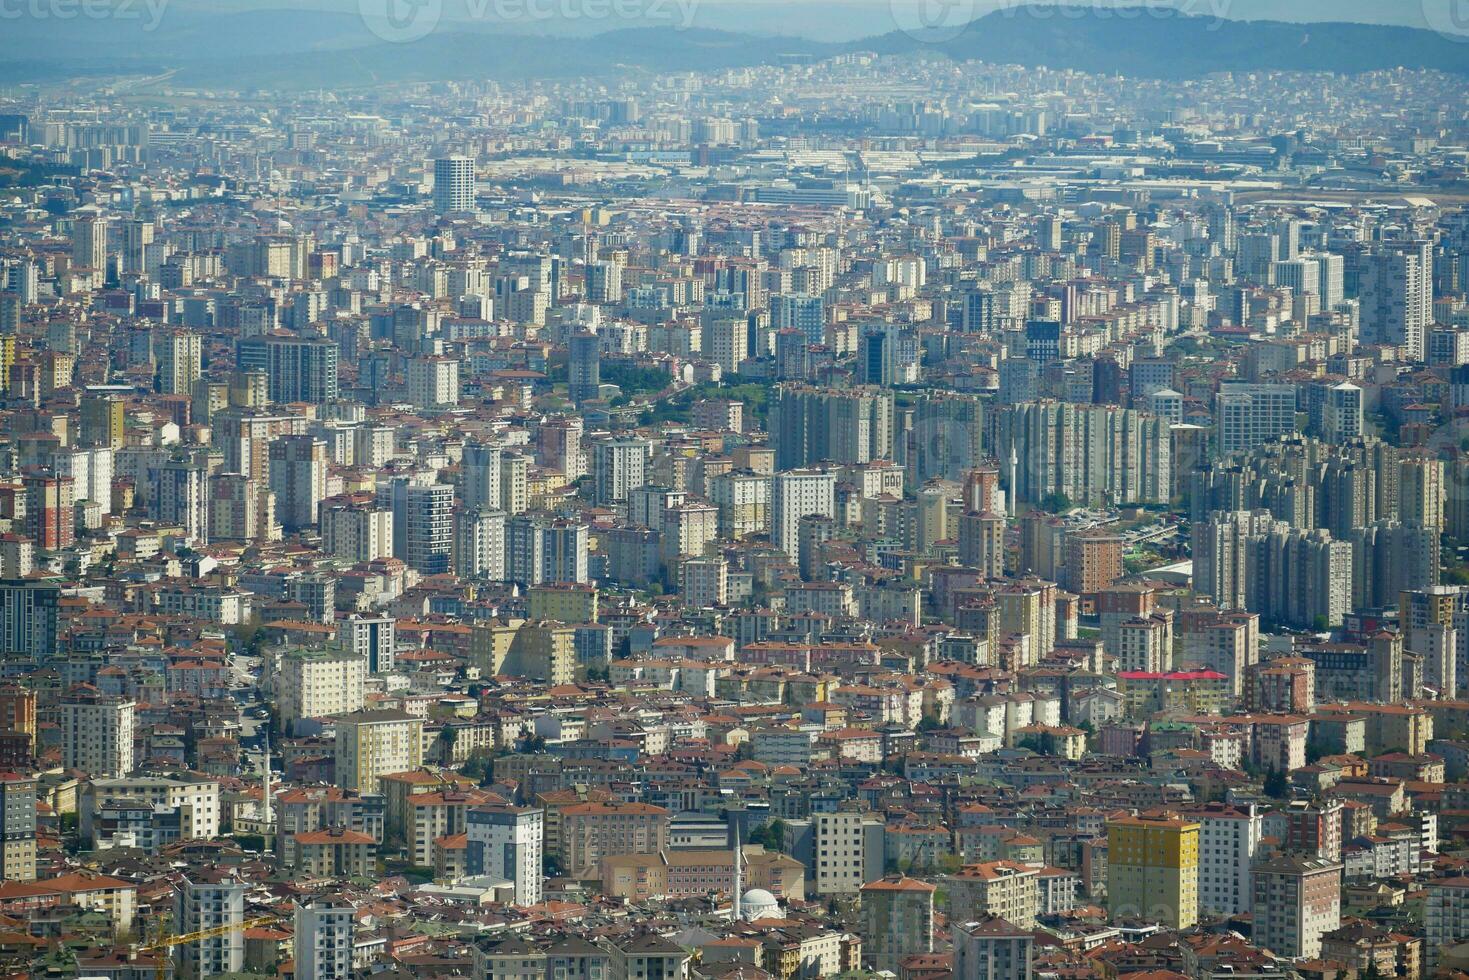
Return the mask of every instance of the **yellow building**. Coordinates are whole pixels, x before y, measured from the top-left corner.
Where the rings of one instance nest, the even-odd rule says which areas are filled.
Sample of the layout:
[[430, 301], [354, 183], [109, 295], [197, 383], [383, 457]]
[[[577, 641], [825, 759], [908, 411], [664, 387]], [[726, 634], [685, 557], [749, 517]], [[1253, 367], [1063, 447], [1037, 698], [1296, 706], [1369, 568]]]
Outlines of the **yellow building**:
[[558, 622], [575, 624], [596, 622], [598, 614], [598, 593], [595, 586], [583, 583], [550, 583], [529, 587], [529, 613], [532, 620], [552, 620]]
[[503, 665], [503, 673], [539, 679], [551, 686], [570, 684], [574, 681], [576, 665], [575, 630], [561, 623], [548, 621], [525, 624], [516, 634]]
[[1122, 818], [1108, 822], [1108, 904], [1111, 920], [1137, 919], [1160, 923], [1170, 928], [1183, 929], [1195, 924], [1198, 916], [1199, 824], [1171, 814]]

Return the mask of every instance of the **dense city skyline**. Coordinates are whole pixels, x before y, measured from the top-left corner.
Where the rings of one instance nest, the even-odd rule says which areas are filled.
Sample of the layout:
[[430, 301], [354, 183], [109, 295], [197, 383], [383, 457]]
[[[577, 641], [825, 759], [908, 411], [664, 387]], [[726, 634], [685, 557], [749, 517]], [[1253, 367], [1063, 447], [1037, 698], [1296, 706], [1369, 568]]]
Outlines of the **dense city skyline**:
[[1435, 0], [1373, 15], [1364, 3], [1057, 9], [988, 4], [571, 3], [375, 0], [272, 12], [265, 4], [0, 2], [0, 970], [10, 978], [370, 980], [1341, 980], [1469, 978], [1469, 21]]

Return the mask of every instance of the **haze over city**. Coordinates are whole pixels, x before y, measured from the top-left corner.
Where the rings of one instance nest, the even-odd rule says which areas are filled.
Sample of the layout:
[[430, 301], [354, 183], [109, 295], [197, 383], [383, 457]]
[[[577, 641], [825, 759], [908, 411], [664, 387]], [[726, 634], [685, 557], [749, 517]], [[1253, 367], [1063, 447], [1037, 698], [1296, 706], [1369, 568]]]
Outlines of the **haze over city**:
[[140, 980], [1447, 980], [1469, 977], [1469, 10], [1462, 1], [805, 0], [0, 0], [0, 976]]

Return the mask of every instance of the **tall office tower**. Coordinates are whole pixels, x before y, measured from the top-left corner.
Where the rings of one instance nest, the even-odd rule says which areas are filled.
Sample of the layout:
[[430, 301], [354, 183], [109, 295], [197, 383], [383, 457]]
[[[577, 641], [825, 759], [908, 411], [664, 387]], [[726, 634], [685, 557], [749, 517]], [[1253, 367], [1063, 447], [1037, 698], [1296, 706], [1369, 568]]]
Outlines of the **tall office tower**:
[[600, 389], [601, 340], [595, 333], [579, 332], [569, 338], [569, 397], [578, 406], [597, 397]]
[[88, 216], [74, 221], [72, 233], [72, 263], [81, 268], [96, 270], [100, 273], [105, 273], [107, 268], [109, 219], [99, 216]]
[[1232, 255], [1237, 247], [1236, 225], [1232, 211], [1223, 205], [1216, 205], [1209, 208], [1206, 214], [1209, 237], [1223, 255]]
[[433, 411], [452, 408], [458, 405], [460, 362], [455, 358], [444, 356], [421, 356], [408, 359], [407, 367], [407, 391], [409, 400], [417, 409]]
[[134, 766], [134, 736], [136, 703], [130, 699], [79, 688], [62, 697], [55, 709], [55, 716], [60, 729], [63, 764], [68, 768], [80, 769], [94, 778], [116, 778], [130, 774]]
[[1327, 389], [1322, 410], [1322, 438], [1329, 443], [1340, 444], [1360, 437], [1363, 433], [1363, 393], [1361, 388], [1349, 382], [1343, 382]]
[[434, 160], [435, 182], [433, 196], [435, 211], [440, 214], [471, 212], [476, 209], [476, 168], [472, 158], [461, 156], [453, 156]]
[[236, 344], [237, 366], [242, 372], [262, 372], [266, 380], [268, 400], [281, 404], [300, 402], [323, 404], [337, 400], [339, 396], [338, 368], [340, 352], [337, 341], [320, 338], [285, 336], [267, 334], [243, 338]]
[[318, 524], [318, 506], [326, 496], [326, 484], [329, 459], [325, 440], [309, 435], [282, 435], [269, 444], [269, 487], [276, 496], [277, 517], [286, 531], [296, 531]]
[[801, 518], [812, 514], [834, 517], [836, 513], [835, 496], [836, 473], [811, 470], [795, 470], [778, 473], [773, 478], [771, 490], [772, 544], [794, 560], [799, 556]]
[[199, 334], [181, 330], [174, 330], [155, 335], [153, 340], [154, 354], [157, 367], [157, 390], [164, 394], [191, 394], [196, 381], [200, 378], [202, 369], [202, 340]]
[[467, 510], [493, 510], [501, 508], [501, 487], [502, 449], [498, 446], [475, 442], [469, 442], [464, 445], [460, 466], [461, 479], [460, 492], [463, 507]]
[[145, 257], [147, 247], [153, 243], [155, 227], [152, 221], [140, 219], [131, 219], [122, 223], [122, 248], [123, 270], [128, 273], [142, 273], [146, 271]]
[[1133, 919], [1156, 922], [1173, 929], [1186, 929], [1198, 921], [1199, 823], [1170, 814], [1119, 818], [1106, 823], [1108, 842], [1108, 905], [1110, 917], [1115, 921]]
[[630, 492], [646, 485], [648, 466], [652, 456], [653, 444], [650, 440], [633, 437], [613, 437], [593, 443], [593, 472], [595, 480], [596, 501], [600, 507], [626, 501]]
[[535, 905], [541, 901], [543, 884], [542, 853], [544, 831], [542, 810], [534, 807], [522, 807], [509, 804], [487, 804], [469, 809], [465, 816], [466, 849], [465, 871], [469, 876], [485, 875], [513, 883], [512, 904], [519, 906]]
[[858, 464], [894, 457], [894, 396], [893, 391], [870, 387], [835, 390], [796, 384], [780, 385], [770, 425], [778, 469], [795, 469], [823, 462]]
[[703, 324], [703, 348], [708, 359], [718, 364], [725, 373], [738, 373], [742, 363], [749, 355], [749, 326], [746, 319], [720, 311], [720, 315], [705, 316]]
[[0, 879], [8, 881], [34, 881], [36, 877], [36, 834], [37, 822], [36, 791], [37, 781], [35, 776], [17, 772], [0, 772]]
[[394, 556], [394, 515], [390, 508], [370, 499], [346, 499], [333, 497], [322, 503], [318, 510], [324, 549], [328, 553], [356, 562], [368, 562], [381, 558]]
[[1276, 437], [1296, 431], [1297, 389], [1292, 384], [1257, 384], [1238, 382], [1222, 382], [1216, 396], [1216, 450], [1220, 457], [1236, 452], [1252, 450]]
[[1167, 503], [1170, 495], [1172, 471], [1170, 426], [1165, 419], [1131, 409], [1044, 401], [1004, 407], [998, 416], [996, 453], [1007, 477], [1007, 501], [1036, 504], [1061, 502], [1060, 497], [1075, 505], [1103, 502]]
[[239, 972], [244, 969], [245, 937], [243, 928], [245, 884], [230, 873], [215, 870], [195, 872], [181, 883], [175, 899], [173, 929], [181, 934], [218, 930], [219, 934], [173, 947], [181, 977], [192, 980]]
[[988, 916], [976, 921], [953, 923], [953, 980], [1032, 980], [1031, 961], [1034, 938], [1033, 930], [1019, 928], [998, 916]]
[[23, 474], [22, 481], [25, 497], [24, 527], [26, 536], [32, 540], [37, 548], [45, 550], [56, 550], [68, 547], [75, 542], [74, 524], [75, 518], [74, 480], [70, 477], [60, 476], [49, 470], [32, 470]]
[[1419, 241], [1388, 245], [1362, 258], [1358, 293], [1360, 301], [1360, 334], [1362, 343], [1404, 347], [1412, 360], [1423, 360], [1426, 332], [1433, 322], [1433, 281], [1431, 242]]
[[862, 952], [876, 970], [897, 972], [904, 957], [933, 952], [934, 895], [937, 889], [935, 885], [900, 875], [891, 875], [864, 885], [860, 891], [863, 926], [862, 935], [868, 940]]
[[771, 326], [773, 330], [794, 329], [800, 331], [808, 344], [821, 344], [825, 342], [825, 314], [824, 301], [820, 295], [792, 294], [779, 294], [771, 296]]
[[603, 304], [615, 304], [623, 301], [623, 277], [624, 267], [620, 261], [597, 261], [586, 264], [586, 294], [589, 302]]
[[169, 459], [152, 471], [153, 478], [150, 503], [154, 516], [162, 525], [182, 527], [185, 538], [195, 546], [206, 545], [209, 539], [209, 505], [207, 464], [195, 459]]
[[455, 512], [454, 569], [460, 578], [501, 581], [506, 578], [505, 552], [507, 527], [507, 515], [500, 510], [462, 509]]
[[1251, 940], [1259, 946], [1291, 960], [1314, 960], [1321, 956], [1321, 936], [1339, 928], [1343, 867], [1342, 863], [1301, 855], [1285, 853], [1275, 855], [1255, 865], [1252, 870], [1252, 920], [1260, 923]]
[[586, 524], [536, 515], [517, 515], [509, 520], [506, 533], [505, 554], [505, 578], [527, 586], [552, 583], [588, 581], [587, 549], [589, 529]]
[[338, 621], [343, 644], [366, 662], [368, 672], [373, 674], [392, 671], [396, 658], [396, 645], [395, 620], [389, 616], [360, 613], [353, 613]]
[[355, 909], [349, 904], [336, 905], [319, 901], [297, 907], [294, 916], [293, 960], [296, 980], [351, 980], [355, 925]]
[[81, 400], [80, 437], [82, 444], [97, 447], [120, 448], [124, 442], [125, 418], [125, 400], [121, 394], [89, 388], [84, 391]]
[[1446, 488], [1444, 462], [1424, 452], [1416, 452], [1404, 455], [1399, 461], [1398, 498], [1400, 521], [1406, 525], [1441, 530], [1445, 525]]

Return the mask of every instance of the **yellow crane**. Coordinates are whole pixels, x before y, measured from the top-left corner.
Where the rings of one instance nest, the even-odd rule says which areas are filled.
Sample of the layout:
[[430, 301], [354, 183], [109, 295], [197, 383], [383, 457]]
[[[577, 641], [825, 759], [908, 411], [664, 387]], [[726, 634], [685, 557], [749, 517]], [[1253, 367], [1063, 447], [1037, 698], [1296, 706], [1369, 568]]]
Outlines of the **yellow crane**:
[[239, 923], [219, 926], [194, 932], [161, 937], [148, 944], [137, 948], [138, 952], [158, 952], [155, 980], [165, 980], [165, 967], [169, 960], [173, 948], [180, 945], [226, 935], [236, 931], [242, 931], [261, 926], [273, 924], [279, 921], [278, 916], [264, 916], [244, 920]]

